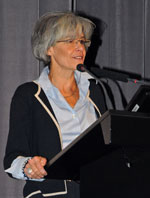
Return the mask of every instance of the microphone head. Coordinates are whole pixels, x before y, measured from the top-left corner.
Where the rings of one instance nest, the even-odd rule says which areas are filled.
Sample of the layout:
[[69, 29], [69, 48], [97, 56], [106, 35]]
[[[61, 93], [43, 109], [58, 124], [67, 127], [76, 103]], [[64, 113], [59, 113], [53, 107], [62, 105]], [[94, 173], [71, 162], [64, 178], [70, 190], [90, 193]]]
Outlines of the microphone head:
[[85, 66], [82, 64], [78, 64], [76, 68], [77, 70], [81, 72], [85, 72]]

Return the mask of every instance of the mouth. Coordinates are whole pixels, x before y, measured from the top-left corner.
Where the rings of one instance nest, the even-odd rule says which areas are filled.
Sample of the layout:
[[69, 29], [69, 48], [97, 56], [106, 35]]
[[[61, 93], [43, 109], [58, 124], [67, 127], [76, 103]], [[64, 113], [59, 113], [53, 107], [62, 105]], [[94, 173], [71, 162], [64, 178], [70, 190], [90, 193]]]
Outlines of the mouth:
[[77, 60], [83, 60], [83, 56], [74, 56], [73, 58]]

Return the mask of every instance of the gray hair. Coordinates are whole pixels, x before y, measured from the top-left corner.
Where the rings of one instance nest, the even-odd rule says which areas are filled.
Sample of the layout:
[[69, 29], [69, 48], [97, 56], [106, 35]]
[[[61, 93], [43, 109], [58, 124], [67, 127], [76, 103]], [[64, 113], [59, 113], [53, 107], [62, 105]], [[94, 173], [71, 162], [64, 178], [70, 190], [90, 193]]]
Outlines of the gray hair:
[[43, 61], [46, 66], [50, 62], [50, 58], [51, 57], [47, 56], [47, 51], [50, 47], [55, 45], [57, 41], [58, 41], [67, 37], [75, 38], [77, 33], [77, 26], [79, 27], [78, 29], [78, 33], [83, 33], [86, 39], [90, 39], [94, 30], [95, 26], [95, 25], [92, 21], [88, 19], [74, 14], [75, 13], [69, 12], [56, 12], [54, 13], [48, 12], [39, 19], [36, 24], [32, 35], [31, 40], [32, 50], [35, 57], [39, 60]]

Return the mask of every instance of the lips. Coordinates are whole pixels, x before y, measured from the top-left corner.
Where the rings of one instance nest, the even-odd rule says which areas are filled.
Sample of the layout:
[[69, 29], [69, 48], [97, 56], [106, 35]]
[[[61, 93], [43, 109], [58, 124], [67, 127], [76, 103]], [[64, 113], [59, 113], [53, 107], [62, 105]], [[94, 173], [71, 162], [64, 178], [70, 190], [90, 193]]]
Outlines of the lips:
[[79, 59], [79, 60], [83, 59], [83, 56], [76, 56], [72, 57], [75, 59]]

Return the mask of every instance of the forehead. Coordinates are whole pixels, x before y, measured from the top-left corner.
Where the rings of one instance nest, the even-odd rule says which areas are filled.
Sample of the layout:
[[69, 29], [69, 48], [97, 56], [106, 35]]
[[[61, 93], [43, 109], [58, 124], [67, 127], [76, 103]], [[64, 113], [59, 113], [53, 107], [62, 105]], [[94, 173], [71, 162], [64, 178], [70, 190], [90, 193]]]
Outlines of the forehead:
[[58, 39], [69, 38], [74, 38], [83, 37], [85, 36], [83, 30], [83, 28], [81, 24], [77, 24], [76, 26], [74, 25], [69, 25], [60, 27], [59, 33], [58, 35]]
[[65, 38], [76, 39], [79, 38], [85, 38], [84, 34], [82, 33], [76, 32], [76, 34], [69, 34], [62, 38]]

